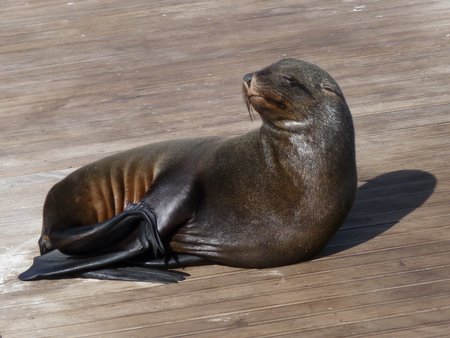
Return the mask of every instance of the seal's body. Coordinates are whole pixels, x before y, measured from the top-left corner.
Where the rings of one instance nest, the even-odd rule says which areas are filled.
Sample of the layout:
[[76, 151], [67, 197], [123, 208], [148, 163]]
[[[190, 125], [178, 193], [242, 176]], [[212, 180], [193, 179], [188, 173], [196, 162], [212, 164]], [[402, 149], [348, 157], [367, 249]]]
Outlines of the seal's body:
[[44, 209], [44, 223], [40, 242], [41, 254], [56, 249], [68, 255], [87, 254], [104, 250], [103, 246], [112, 245], [108, 239], [95, 241], [98, 248], [83, 248], [83, 236], [95, 232], [95, 226], [124, 213], [128, 204], [143, 202], [151, 208], [156, 217], [157, 232], [166, 250], [164, 259], [179, 254], [194, 258], [191, 262], [210, 262], [233, 266], [262, 268], [296, 263], [312, 256], [323, 247], [343, 222], [351, 207], [356, 189], [356, 173], [353, 126], [350, 112], [341, 91], [332, 77], [316, 66], [299, 60], [284, 59], [258, 72], [244, 76], [243, 90], [249, 113], [253, 107], [260, 115], [263, 122], [261, 128], [237, 137], [188, 139], [156, 143], [114, 155], [88, 165], [74, 172], [52, 188], [47, 197]]

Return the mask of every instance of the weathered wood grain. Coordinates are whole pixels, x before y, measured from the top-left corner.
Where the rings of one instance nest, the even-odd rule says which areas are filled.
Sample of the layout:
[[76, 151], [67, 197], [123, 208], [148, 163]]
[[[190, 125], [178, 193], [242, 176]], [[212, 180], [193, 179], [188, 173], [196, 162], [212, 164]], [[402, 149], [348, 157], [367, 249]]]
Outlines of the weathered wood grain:
[[[4, 337], [86, 337], [91, 336], [176, 337], [189, 335], [197, 337], [271, 337], [282, 336], [335, 337], [343, 336], [410, 337], [445, 336], [450, 328], [450, 80], [450, 3], [445, 0], [419, 0], [378, 1], [356, 0], [209, 1], [31, 0], [19, 1], [4, 0], [0, 5], [0, 229], [0, 334]], [[211, 135], [235, 135], [259, 126], [259, 121], [251, 122], [241, 98], [241, 76], [285, 56], [302, 58], [318, 64], [329, 71], [340, 83], [353, 113], [356, 133], [359, 186], [358, 196], [349, 219], [321, 254], [310, 262], [275, 269], [247, 270], [216, 266], [186, 268], [192, 277], [177, 286], [105, 281], [60, 280], [26, 283], [16, 280], [17, 274], [28, 266], [37, 251], [36, 241], [40, 230], [42, 205], [48, 188], [77, 167], [114, 152], [160, 140]]]

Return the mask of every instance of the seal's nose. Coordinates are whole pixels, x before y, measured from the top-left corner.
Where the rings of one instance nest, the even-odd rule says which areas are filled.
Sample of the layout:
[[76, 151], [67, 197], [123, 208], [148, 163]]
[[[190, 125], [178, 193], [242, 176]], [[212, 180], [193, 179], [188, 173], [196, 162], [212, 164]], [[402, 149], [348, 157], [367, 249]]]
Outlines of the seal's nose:
[[252, 78], [253, 77], [253, 73], [249, 73], [245, 75], [243, 79], [246, 83], [248, 87], [250, 87]]

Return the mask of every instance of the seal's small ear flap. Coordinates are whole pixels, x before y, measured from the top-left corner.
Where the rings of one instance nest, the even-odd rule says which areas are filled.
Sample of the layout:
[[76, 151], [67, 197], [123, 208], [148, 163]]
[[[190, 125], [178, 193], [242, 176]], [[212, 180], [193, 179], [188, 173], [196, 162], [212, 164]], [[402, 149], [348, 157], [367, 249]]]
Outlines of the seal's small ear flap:
[[342, 99], [345, 100], [343, 95], [341, 91], [337, 85], [334, 85], [328, 82], [323, 82], [319, 85], [321, 89], [332, 93], [336, 95]]
[[336, 93], [335, 85], [334, 87], [331, 83], [327, 82], [321, 82], [320, 84], [320, 88], [324, 90], [329, 91], [335, 93]]

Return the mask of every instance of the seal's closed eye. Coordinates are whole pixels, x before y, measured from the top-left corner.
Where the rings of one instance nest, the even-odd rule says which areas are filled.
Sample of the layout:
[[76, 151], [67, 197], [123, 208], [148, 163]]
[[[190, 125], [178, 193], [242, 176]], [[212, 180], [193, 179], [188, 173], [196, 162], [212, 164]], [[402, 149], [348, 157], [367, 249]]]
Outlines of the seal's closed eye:
[[282, 77], [291, 87], [300, 89], [301, 90], [310, 96], [312, 96], [312, 94], [308, 88], [304, 85], [297, 79], [294, 77], [290, 75], [283, 75]]

